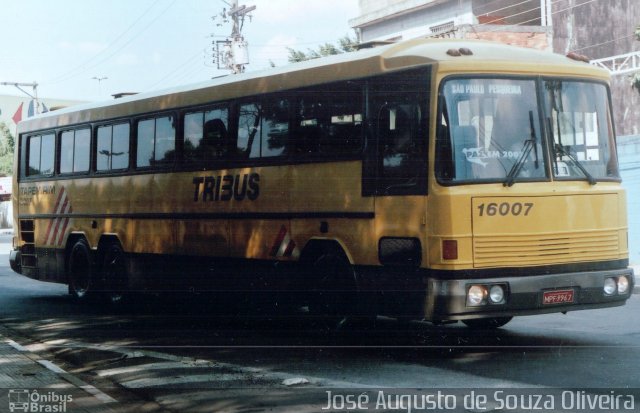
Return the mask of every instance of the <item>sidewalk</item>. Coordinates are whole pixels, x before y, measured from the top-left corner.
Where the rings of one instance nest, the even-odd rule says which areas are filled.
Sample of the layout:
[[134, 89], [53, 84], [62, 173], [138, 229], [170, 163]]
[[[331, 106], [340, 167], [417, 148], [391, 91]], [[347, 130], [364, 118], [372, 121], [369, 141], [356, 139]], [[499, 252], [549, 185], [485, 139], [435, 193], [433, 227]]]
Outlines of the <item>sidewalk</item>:
[[0, 411], [49, 411], [91, 413], [104, 413], [116, 411], [111, 408], [117, 405], [117, 401], [94, 387], [87, 384], [61, 369], [49, 360], [43, 359], [36, 354], [31, 353], [24, 347], [2, 334], [0, 329]]

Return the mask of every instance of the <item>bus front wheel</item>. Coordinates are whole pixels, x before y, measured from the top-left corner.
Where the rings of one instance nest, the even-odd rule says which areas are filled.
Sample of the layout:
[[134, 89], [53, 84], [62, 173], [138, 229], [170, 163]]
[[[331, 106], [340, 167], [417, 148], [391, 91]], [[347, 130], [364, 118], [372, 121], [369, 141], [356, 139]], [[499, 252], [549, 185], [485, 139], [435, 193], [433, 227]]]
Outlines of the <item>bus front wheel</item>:
[[68, 280], [71, 294], [78, 299], [86, 299], [88, 295], [92, 292], [93, 282], [93, 267], [90, 248], [85, 239], [79, 239], [70, 250], [68, 262]]
[[469, 327], [475, 329], [495, 329], [503, 326], [507, 324], [514, 317], [495, 317], [493, 318], [487, 318], [475, 319], [463, 320], [463, 323]]

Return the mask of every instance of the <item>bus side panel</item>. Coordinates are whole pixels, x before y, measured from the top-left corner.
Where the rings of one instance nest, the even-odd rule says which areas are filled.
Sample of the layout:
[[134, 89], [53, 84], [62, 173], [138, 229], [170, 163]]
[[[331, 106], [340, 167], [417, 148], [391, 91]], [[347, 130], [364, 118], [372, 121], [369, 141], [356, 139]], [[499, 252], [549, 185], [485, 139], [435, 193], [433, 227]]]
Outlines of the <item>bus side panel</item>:
[[329, 239], [338, 241], [353, 264], [364, 265], [378, 265], [376, 241], [374, 231], [374, 197], [362, 197], [362, 161], [350, 161], [345, 162], [324, 163], [301, 165], [291, 169], [291, 180], [289, 186], [290, 199], [292, 216], [296, 218], [292, 225], [293, 238], [302, 250], [311, 238]]
[[227, 188], [224, 193], [229, 210], [230, 242], [230, 257], [237, 258], [274, 260], [278, 255], [283, 256], [273, 249], [278, 238], [290, 237], [289, 218], [289, 205], [290, 167], [281, 166], [247, 168], [231, 171], [232, 181], [226, 182]]

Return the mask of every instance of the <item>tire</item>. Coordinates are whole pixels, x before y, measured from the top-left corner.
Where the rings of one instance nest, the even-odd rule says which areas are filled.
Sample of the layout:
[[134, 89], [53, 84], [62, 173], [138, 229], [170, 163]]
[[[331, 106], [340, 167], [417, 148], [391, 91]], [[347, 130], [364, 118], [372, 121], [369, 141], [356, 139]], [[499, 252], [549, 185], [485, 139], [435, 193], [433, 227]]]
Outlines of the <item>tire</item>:
[[496, 317], [494, 318], [489, 318], [475, 319], [463, 320], [464, 324], [473, 329], [495, 329], [501, 327], [505, 325], [513, 319], [513, 317]]
[[324, 327], [331, 329], [336, 328], [343, 324], [349, 317], [354, 315], [357, 301], [357, 291], [354, 270], [344, 254], [332, 251], [324, 253], [314, 261], [312, 269], [313, 285], [309, 302], [309, 314]]
[[87, 242], [85, 239], [80, 239], [74, 244], [69, 253], [67, 272], [70, 293], [78, 300], [87, 300], [92, 294], [94, 287], [94, 266], [92, 262], [92, 258], [91, 251]]
[[128, 277], [125, 253], [119, 243], [112, 243], [107, 246], [104, 252], [104, 257], [102, 265], [102, 275], [104, 282], [104, 296], [107, 302], [114, 305], [119, 305], [125, 302], [126, 293], [128, 290]]

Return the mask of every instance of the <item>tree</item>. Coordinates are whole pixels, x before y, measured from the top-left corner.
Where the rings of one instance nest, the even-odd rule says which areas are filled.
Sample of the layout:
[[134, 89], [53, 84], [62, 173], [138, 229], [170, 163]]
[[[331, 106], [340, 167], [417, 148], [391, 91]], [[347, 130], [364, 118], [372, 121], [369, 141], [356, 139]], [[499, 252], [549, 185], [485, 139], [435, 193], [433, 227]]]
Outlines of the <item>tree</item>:
[[0, 175], [12, 175], [13, 171], [13, 166], [14, 144], [15, 143], [14, 138], [9, 128], [5, 122], [0, 122]]
[[314, 59], [331, 55], [335, 55], [350, 52], [357, 50], [357, 43], [356, 39], [352, 38], [348, 35], [346, 35], [338, 40], [338, 46], [331, 43], [325, 43], [319, 46], [316, 50], [308, 49], [307, 52], [302, 51], [291, 48], [287, 48], [289, 53], [288, 62], [293, 63]]

